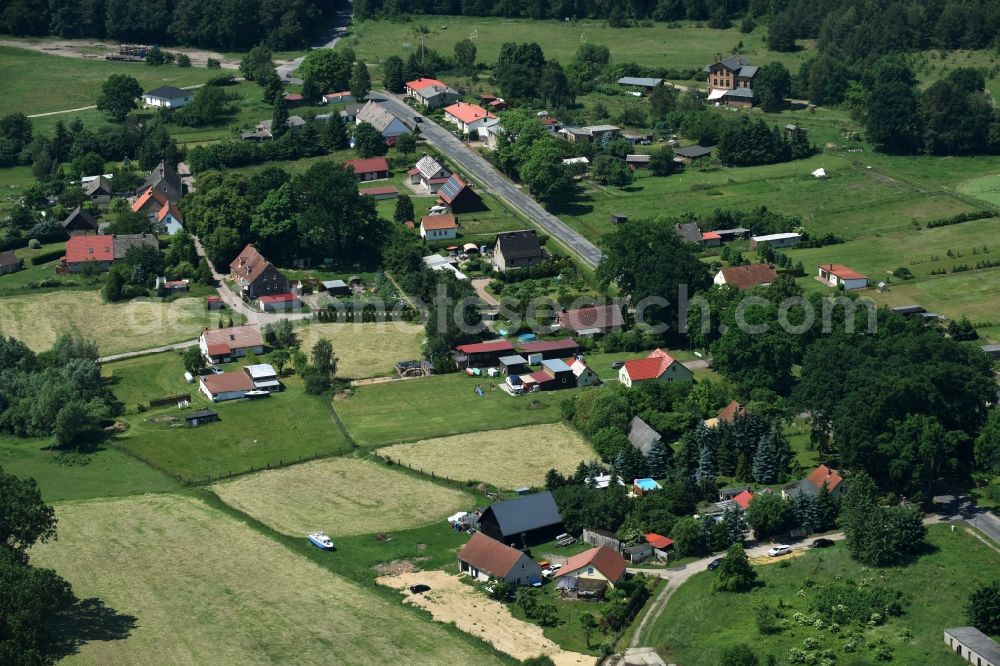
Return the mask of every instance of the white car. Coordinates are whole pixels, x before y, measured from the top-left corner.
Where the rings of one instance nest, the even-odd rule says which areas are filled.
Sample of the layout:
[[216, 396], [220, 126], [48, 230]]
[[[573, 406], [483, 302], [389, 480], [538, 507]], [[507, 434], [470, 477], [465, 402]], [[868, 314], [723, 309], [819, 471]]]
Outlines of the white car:
[[779, 545], [770, 549], [767, 554], [771, 557], [775, 557], [787, 554], [791, 552], [792, 550], [791, 546], [785, 545]]

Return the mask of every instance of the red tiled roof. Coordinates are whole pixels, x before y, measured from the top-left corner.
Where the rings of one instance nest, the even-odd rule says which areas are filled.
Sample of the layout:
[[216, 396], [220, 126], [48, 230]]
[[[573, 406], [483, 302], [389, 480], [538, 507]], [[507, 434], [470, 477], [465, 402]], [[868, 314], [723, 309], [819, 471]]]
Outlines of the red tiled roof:
[[445, 215], [426, 216], [422, 217], [420, 225], [423, 230], [445, 230], [458, 228], [458, 224], [454, 215], [449, 214]]
[[463, 354], [484, 353], [507, 351], [514, 351], [514, 346], [509, 342], [505, 340], [494, 340], [492, 341], [467, 344], [458, 346], [457, 350]]
[[167, 201], [166, 205], [162, 206], [156, 216], [157, 222], [163, 222], [168, 215], [169, 214], [173, 216], [177, 221], [183, 224], [183, 220], [179, 212], [173, 202]]
[[285, 294], [269, 295], [263, 295], [258, 297], [258, 300], [262, 303], [290, 302], [299, 300], [299, 297], [291, 293], [283, 293]]
[[142, 210], [144, 206], [152, 200], [159, 204], [161, 208], [170, 203], [164, 194], [154, 188], [150, 187], [141, 195], [136, 199], [132, 206], [132, 210], [135, 212]]
[[745, 414], [745, 410], [735, 399], [719, 412], [717, 416], [719, 422], [733, 423], [737, 415]]
[[385, 157], [375, 157], [373, 158], [348, 160], [344, 164], [352, 169], [355, 174], [362, 174], [382, 172], [389, 170], [389, 165]]
[[544, 371], [537, 371], [528, 375], [528, 376], [532, 382], [539, 383], [544, 383], [550, 381], [554, 379], [551, 375]]
[[662, 550], [671, 547], [673, 543], [672, 539], [663, 536], [655, 533], [645, 533], [645, 539], [648, 544], [654, 548]]
[[397, 188], [393, 186], [383, 186], [379, 187], [369, 188], [359, 190], [359, 194], [364, 195], [373, 196], [389, 194], [398, 194]]
[[560, 313], [559, 321], [562, 326], [574, 331], [581, 331], [591, 329], [597, 329], [604, 330], [621, 327], [624, 323], [620, 306], [612, 304], [603, 306], [591, 306]]
[[297, 93], [286, 93], [283, 97], [285, 101], [300, 101], [304, 100], [304, 95]]
[[251, 283], [255, 281], [270, 265], [270, 262], [261, 255], [252, 244], [247, 244], [238, 256], [230, 263], [230, 272]]
[[495, 118], [496, 116], [477, 105], [464, 102], [458, 102], [449, 106], [444, 108], [445, 113], [454, 117], [463, 123], [468, 124], [484, 118]]
[[844, 265], [838, 264], [820, 264], [819, 268], [823, 269], [843, 280], [852, 279], [868, 279], [867, 276], [863, 275]]
[[241, 371], [227, 372], [220, 374], [211, 374], [203, 376], [201, 380], [208, 391], [213, 394], [242, 390], [253, 390], [254, 386], [253, 382], [249, 375]]
[[522, 553], [480, 532], [476, 532], [472, 537], [458, 552], [458, 559], [468, 563], [480, 570], [501, 578], [506, 576], [521, 558]]
[[446, 84], [438, 80], [430, 78], [420, 78], [406, 82], [406, 88], [416, 91], [422, 90], [426, 88], [434, 86], [446, 88]]
[[733, 500], [741, 509], [746, 510], [754, 497], [753, 493], [748, 490], [744, 490], [739, 494], [734, 497]]
[[407, 174], [412, 176], [413, 175], [417, 175], [421, 173], [419, 169], [415, 167], [413, 167], [407, 171]]
[[747, 289], [760, 284], [769, 284], [777, 280], [777, 274], [773, 267], [765, 263], [731, 267], [720, 269], [726, 284], [741, 290]]
[[[206, 329], [201, 336], [212, 355], [225, 354], [234, 349], [262, 346], [264, 342], [258, 325], [245, 325], [219, 329]], [[214, 348], [222, 351], [214, 352]]]
[[824, 481], [826, 482], [828, 491], [832, 491], [843, 481], [843, 477], [836, 471], [823, 464], [821, 464], [807, 476], [807, 480], [818, 488], [822, 488]]
[[114, 261], [114, 237], [110, 235], [101, 235], [99, 236], [75, 236], [70, 238], [66, 245], [64, 260], [66, 264], [78, 263], [88, 261]]
[[712, 231], [702, 232], [702, 240], [721, 240], [721, 235], [717, 233]]
[[667, 353], [658, 348], [652, 352], [646, 359], [629, 360], [625, 361], [624, 366], [629, 378], [633, 381], [637, 381], [655, 379], [663, 375], [671, 365], [677, 361]]
[[623, 576], [627, 566], [626, 560], [618, 553], [607, 546], [602, 545], [570, 557], [556, 576], [557, 577], [572, 573], [588, 566], [592, 566], [611, 582], [616, 584]]
[[571, 338], [565, 338], [565, 339], [553, 341], [542, 341], [518, 344], [518, 350], [523, 353], [539, 353], [551, 351], [566, 351], [579, 349], [579, 345]]

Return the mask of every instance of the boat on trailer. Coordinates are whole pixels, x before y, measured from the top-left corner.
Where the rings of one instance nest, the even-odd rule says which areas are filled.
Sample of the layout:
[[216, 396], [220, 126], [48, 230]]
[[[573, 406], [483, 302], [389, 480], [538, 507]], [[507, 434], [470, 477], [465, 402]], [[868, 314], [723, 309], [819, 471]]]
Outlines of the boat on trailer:
[[308, 535], [309, 541], [318, 548], [329, 551], [336, 550], [333, 542], [322, 530]]

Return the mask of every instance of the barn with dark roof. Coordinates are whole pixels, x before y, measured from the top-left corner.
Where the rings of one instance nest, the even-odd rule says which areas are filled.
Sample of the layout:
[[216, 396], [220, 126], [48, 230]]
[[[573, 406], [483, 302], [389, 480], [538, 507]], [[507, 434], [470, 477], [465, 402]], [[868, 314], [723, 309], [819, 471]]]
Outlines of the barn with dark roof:
[[493, 504], [484, 511], [479, 521], [479, 528], [481, 532], [502, 543], [517, 548], [525, 548], [552, 540], [564, 530], [563, 521], [551, 492], [547, 491]]

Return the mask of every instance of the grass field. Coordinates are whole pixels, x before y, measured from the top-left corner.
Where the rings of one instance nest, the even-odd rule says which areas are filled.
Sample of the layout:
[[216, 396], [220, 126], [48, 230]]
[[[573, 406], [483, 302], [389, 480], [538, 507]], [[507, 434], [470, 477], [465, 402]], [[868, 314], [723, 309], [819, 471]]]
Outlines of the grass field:
[[[792, 608], [786, 611], [789, 619], [795, 611], [808, 612], [808, 599], [813, 592], [804, 582], [808, 577], [820, 586], [839, 576], [858, 580], [869, 577], [912, 597], [903, 617], [893, 618], [881, 627], [865, 632], [865, 640], [885, 640], [893, 649], [893, 664], [959, 664], [965, 662], [950, 655], [941, 638], [942, 628], [966, 624], [962, 608], [969, 593], [979, 583], [991, 580], [1000, 565], [1000, 554], [960, 529], [951, 533], [945, 525], [929, 527], [930, 552], [920, 557], [912, 566], [867, 572], [850, 557], [842, 544], [789, 560], [788, 566], [758, 566], [759, 579], [766, 584], [746, 594], [714, 593], [710, 590], [715, 574], [709, 572], [699, 573], [678, 589], [663, 612], [643, 637], [643, 644], [660, 646], [663, 659], [691, 666], [717, 666], [721, 649], [736, 643], [748, 642], [763, 659], [765, 654], [773, 654], [783, 664], [791, 647], [801, 648], [805, 638], [814, 637], [849, 664], [876, 663], [864, 644], [853, 654], [842, 653], [843, 638], [834, 636], [827, 630], [797, 627], [769, 636], [760, 635], [755, 628], [753, 608], [762, 602], [774, 606], [779, 599]], [[900, 637], [905, 628], [912, 632], [912, 639]], [[692, 622], [690, 618], [712, 618], [708, 621]]]
[[[286, 390], [262, 401], [234, 401], [220, 403], [211, 407], [219, 413], [220, 421], [195, 428], [182, 427], [183, 412], [173, 407], [139, 414], [129, 418], [130, 428], [119, 438], [119, 444], [141, 459], [185, 480], [202, 481], [208, 478], [279, 466], [306, 458], [337, 454], [349, 450], [349, 444], [337, 426], [324, 398], [306, 394], [298, 377], [283, 379]], [[198, 394], [194, 399], [193, 408], [207, 407], [210, 403]]]
[[188, 384], [183, 377], [185, 371], [181, 353], [177, 352], [165, 352], [156, 354], [102, 364], [102, 375], [112, 383], [112, 389], [115, 395], [128, 409], [155, 399], [175, 395], [197, 393], [198, 388], [197, 384]]
[[75, 503], [57, 506], [61, 538], [32, 550], [33, 563], [55, 569], [72, 584], [78, 597], [102, 599], [116, 618], [91, 618], [91, 638], [67, 664], [148, 663], [166, 664], [331, 663], [498, 663], [494, 655], [405, 609], [399, 605], [340, 576], [192, 497], [150, 495], [132, 499]]
[[[463, 374], [450, 374], [357, 387], [353, 396], [335, 401], [334, 406], [348, 430], [359, 445], [368, 447], [494, 429], [556, 422], [561, 419], [559, 404], [569, 391], [557, 391], [514, 397], [501, 390], [489, 391], [490, 379], [468, 377]], [[473, 390], [478, 383], [484, 387], [484, 397], [479, 397]]]
[[325, 338], [331, 341], [335, 355], [338, 359], [337, 376], [353, 378], [364, 378], [394, 373], [394, 365], [397, 361], [419, 358], [424, 334], [422, 325], [402, 322], [368, 323], [359, 324], [347, 323], [317, 323], [313, 322], [296, 330], [302, 350], [308, 353], [319, 339]]
[[56, 259], [39, 265], [32, 265], [29, 259], [39, 254], [64, 248], [65, 242], [45, 244], [37, 250], [26, 248], [16, 249], [14, 253], [23, 260], [23, 269], [0, 277], [0, 295], [14, 294], [30, 289], [29, 285], [38, 283], [44, 280], [55, 280], [61, 283], [70, 283], [79, 285], [84, 288], [93, 288], [99, 285], [97, 277], [87, 280], [79, 276], [63, 275], [56, 274], [54, 268], [60, 261]]
[[37, 481], [46, 502], [130, 495], [152, 492], [172, 491], [178, 488], [178, 484], [171, 478], [113, 448], [103, 448], [88, 456], [63, 456], [49, 448], [51, 440], [23, 439], [3, 434], [0, 438], [0, 468], [19, 477], [32, 477]]
[[866, 294], [878, 303], [891, 306], [917, 303], [932, 311], [952, 319], [968, 316], [975, 323], [1000, 324], [1000, 282], [997, 278], [1000, 270], [995, 269], [971, 271], [943, 276], [937, 276], [909, 283], [894, 282], [890, 290], [882, 295], [871, 289]]
[[60, 334], [71, 332], [96, 340], [102, 355], [138, 350], [170, 343], [194, 339], [210, 322], [202, 299], [186, 298], [167, 303], [143, 300], [114, 304], [104, 302], [97, 290], [74, 290], [10, 296], [0, 298], [0, 334], [19, 338], [32, 349], [38, 351], [49, 348]]
[[524, 487], [543, 487], [546, 472], [553, 467], [565, 474], [573, 474], [579, 462], [596, 458], [596, 454], [590, 446], [578, 433], [561, 423], [471, 433], [396, 445], [380, 450], [379, 454], [424, 472], [462, 481], [483, 481], [508, 490]]
[[172, 65], [153, 67], [142, 64], [109, 62], [102, 59], [87, 60], [49, 55], [28, 50], [2, 46], [0, 50], [0, 71], [5, 71], [5, 93], [0, 101], [0, 116], [15, 113], [33, 114], [77, 108], [95, 104], [102, 84], [111, 74], [120, 73], [136, 77], [145, 91], [163, 85], [182, 87], [199, 84], [218, 75], [218, 71], [205, 68], [179, 68]]
[[958, 191], [962, 193], [984, 201], [991, 205], [1000, 207], [1000, 174], [992, 174], [964, 182], [957, 187]]
[[799, 42], [807, 48], [794, 53], [776, 53], [767, 50], [763, 43], [766, 30], [762, 25], [749, 34], [741, 34], [736, 27], [725, 30], [698, 28], [691, 23], [672, 28], [660, 22], [651, 27], [609, 28], [603, 20], [568, 21], [446, 16], [422, 16], [410, 22], [368, 21], [356, 23], [350, 27], [347, 38], [338, 43], [350, 47], [366, 62], [376, 63], [390, 55], [406, 57], [421, 46], [451, 55], [455, 43], [472, 35], [477, 48], [477, 62], [494, 63], [504, 41], [536, 42], [542, 46], [547, 59], [556, 58], [566, 67], [582, 41], [608, 46], [615, 62], [636, 62], [640, 65], [699, 69], [713, 61], [718, 53], [728, 54], [742, 42], [741, 52], [758, 65], [777, 60], [783, 61], [791, 71], [796, 72], [799, 64], [813, 52], [808, 42]]
[[371, 460], [354, 457], [339, 457], [254, 474], [211, 487], [222, 500], [282, 533], [299, 536], [321, 528], [332, 536], [364, 534], [419, 527], [446, 517], [458, 510], [471, 507], [472, 496], [408, 474], [397, 472], [390, 466]]

